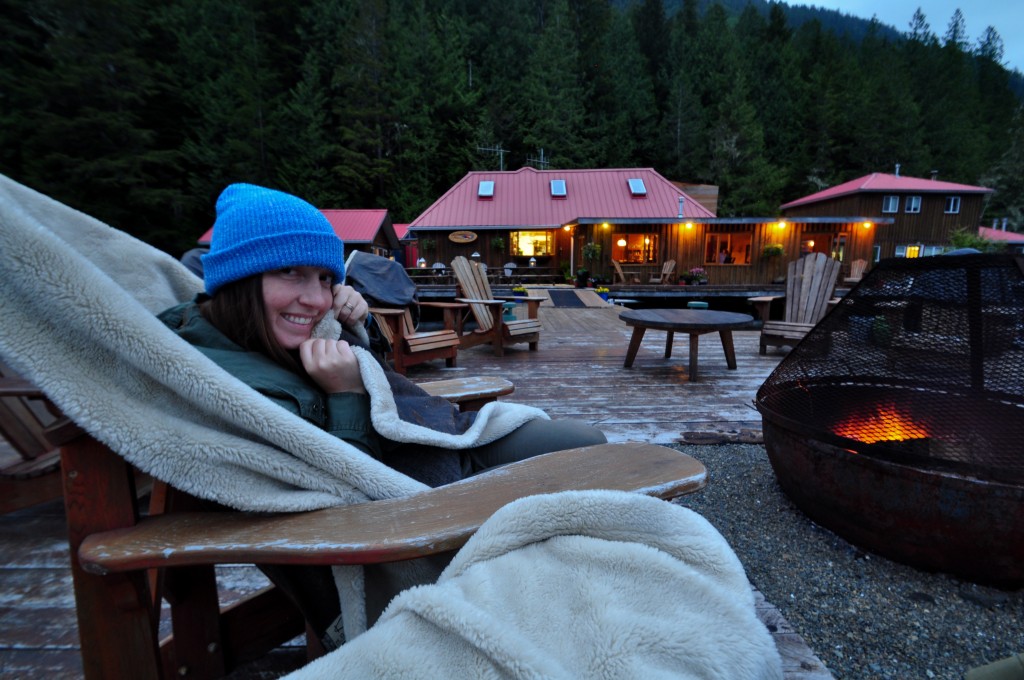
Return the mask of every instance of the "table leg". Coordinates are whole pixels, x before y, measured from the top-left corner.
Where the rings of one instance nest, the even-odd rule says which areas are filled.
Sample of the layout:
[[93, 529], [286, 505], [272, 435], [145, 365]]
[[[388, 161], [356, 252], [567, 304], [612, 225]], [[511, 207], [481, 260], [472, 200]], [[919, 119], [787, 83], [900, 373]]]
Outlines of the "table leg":
[[727, 361], [728, 368], [735, 370], [737, 367], [732, 334], [731, 330], [723, 330], [719, 332], [723, 348]]
[[689, 334], [689, 381], [694, 381], [697, 379], [698, 369], [699, 334]]
[[667, 335], [666, 342], [664, 358], [668, 359], [671, 357], [672, 345], [673, 345], [674, 333], [673, 331], [667, 331]]
[[640, 326], [636, 326], [633, 331], [627, 352], [624, 364], [625, 369], [631, 367], [637, 353], [646, 329]]

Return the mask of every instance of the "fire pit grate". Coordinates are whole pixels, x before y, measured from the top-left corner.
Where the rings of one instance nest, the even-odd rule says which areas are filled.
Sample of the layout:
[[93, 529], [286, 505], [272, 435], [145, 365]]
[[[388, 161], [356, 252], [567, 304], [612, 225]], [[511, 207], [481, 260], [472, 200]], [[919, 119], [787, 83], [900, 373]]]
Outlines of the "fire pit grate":
[[[765, 445], [781, 485], [806, 512], [825, 525], [868, 542], [880, 552], [903, 556], [904, 549], [892, 545], [917, 541], [905, 532], [921, 529], [920, 544], [952, 541], [946, 517], [921, 518], [910, 505], [931, 503], [921, 489], [930, 489], [938, 506], [950, 504], [948, 484], [958, 485], [958, 506], [940, 509], [971, 518], [962, 529], [975, 535], [993, 529], [973, 506], [972, 493], [987, 512], [1004, 513], [998, 522], [1013, 524], [1009, 532], [1024, 532], [1024, 308], [1024, 259], [1005, 255], [970, 254], [882, 261], [789, 353], [759, 389], [754, 404], [762, 415]], [[908, 524], [902, 536], [871, 525], [864, 517], [874, 514], [883, 525], [894, 530], [901, 520], [891, 513], [905, 513]], [[895, 507], [880, 495], [902, 494], [907, 500]], [[963, 571], [940, 560], [929, 565], [942, 570]], [[1008, 506], [994, 511], [991, 499], [1004, 497]], [[982, 580], [1003, 581], [1002, 574], [978, 576]], [[830, 475], [824, 468], [834, 468], [834, 482], [814, 477]], [[1001, 537], [1022, 544], [1024, 535]], [[1024, 557], [1024, 548], [1014, 548], [1017, 561]]]

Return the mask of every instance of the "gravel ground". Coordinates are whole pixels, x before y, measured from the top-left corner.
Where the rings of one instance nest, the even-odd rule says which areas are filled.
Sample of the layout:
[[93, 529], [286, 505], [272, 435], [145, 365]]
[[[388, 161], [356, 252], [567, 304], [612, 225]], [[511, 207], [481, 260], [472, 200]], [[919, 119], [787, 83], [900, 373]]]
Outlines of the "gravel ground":
[[1024, 651], [1024, 591], [1008, 592], [967, 583], [945, 575], [927, 573], [863, 551], [809, 520], [779, 489], [763, 446], [747, 444], [692, 445], [680, 444], [675, 447], [702, 461], [709, 471], [709, 485], [700, 492], [678, 499], [678, 503], [701, 513], [725, 536], [747, 569], [748, 578], [785, 617], [837, 679], [960, 679], [968, 669]]

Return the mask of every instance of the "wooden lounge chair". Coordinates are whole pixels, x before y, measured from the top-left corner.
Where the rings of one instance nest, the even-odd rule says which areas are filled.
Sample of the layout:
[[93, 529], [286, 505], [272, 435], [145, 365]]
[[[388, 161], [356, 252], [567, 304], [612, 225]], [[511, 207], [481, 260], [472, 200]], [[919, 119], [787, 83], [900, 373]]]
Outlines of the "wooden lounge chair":
[[640, 283], [639, 279], [635, 274], [631, 274], [629, 278], [624, 274], [619, 261], [612, 259], [611, 261], [614, 268], [614, 276], [617, 276], [620, 282], [624, 284], [628, 282], [633, 283]]
[[370, 311], [379, 322], [378, 328], [391, 349], [386, 353], [391, 360], [395, 371], [404, 375], [408, 366], [438, 359], [444, 359], [447, 367], [455, 367], [460, 340], [456, 329], [457, 317], [457, 310], [465, 309], [466, 305], [458, 303], [421, 303], [421, 306], [441, 307], [444, 312], [444, 329], [429, 331], [418, 331], [408, 308], [400, 309], [377, 307], [371, 307]]
[[651, 276], [649, 283], [663, 285], [671, 283], [671, 278], [674, 272], [676, 264], [676, 260], [667, 260], [663, 265], [660, 274], [654, 275]]
[[[491, 343], [496, 356], [503, 356], [505, 345], [528, 342], [530, 351], [537, 351], [542, 326], [538, 316], [538, 306], [546, 298], [538, 297], [497, 297], [493, 295], [485, 272], [478, 263], [472, 262], [459, 255], [452, 261], [452, 269], [457, 279], [459, 291], [455, 302], [467, 304], [476, 324], [476, 329], [466, 330], [464, 320], [458, 327], [462, 348]], [[527, 306], [527, 318], [514, 321], [503, 321], [503, 305], [505, 301], [524, 302]]]
[[[267, 589], [221, 612], [218, 602], [213, 565], [232, 563], [291, 564], [364, 564], [411, 559], [459, 548], [488, 517], [505, 504], [527, 495], [572, 489], [622, 489], [668, 498], [702, 489], [707, 475], [700, 462], [675, 450], [644, 444], [611, 444], [555, 452], [410, 497], [286, 515], [188, 510], [190, 499], [171, 492], [171, 501], [181, 509], [139, 518], [127, 463], [94, 440], [84, 437], [63, 449], [64, 466], [77, 474], [65, 478], [75, 586], [85, 677], [167, 678], [184, 674], [191, 678], [219, 678], [239, 663], [256, 658], [303, 632], [303, 618], [276, 589]], [[161, 583], [169, 594], [174, 635], [161, 641], [154, 633], [159, 601], [150, 585]], [[157, 570], [159, 578], [147, 579], [147, 570]], [[311, 656], [320, 651], [311, 643]]]
[[760, 340], [759, 354], [765, 355], [768, 346], [794, 346], [826, 315], [833, 295], [841, 263], [822, 253], [813, 253], [789, 263], [787, 271], [784, 320], [780, 321], [769, 320], [765, 314]]
[[36, 387], [16, 374], [0, 361], [0, 437], [9, 444], [17, 457], [4, 461], [0, 474], [0, 515], [59, 498], [61, 494], [59, 467], [59, 445], [82, 432], [46, 400]]
[[860, 282], [863, 276], [867, 263], [865, 259], [856, 259], [851, 264], [850, 275], [844, 278], [844, 284], [854, 284]]

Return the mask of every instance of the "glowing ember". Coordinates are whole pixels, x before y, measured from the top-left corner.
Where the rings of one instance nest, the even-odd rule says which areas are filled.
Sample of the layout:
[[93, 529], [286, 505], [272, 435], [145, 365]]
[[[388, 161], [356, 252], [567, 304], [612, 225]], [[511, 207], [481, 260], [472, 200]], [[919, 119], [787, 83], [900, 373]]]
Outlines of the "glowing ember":
[[870, 444], [882, 441], [900, 441], [927, 438], [929, 435], [922, 425], [916, 423], [908, 413], [902, 411], [892, 404], [876, 406], [871, 412], [864, 414], [857, 414], [837, 423], [833, 430], [836, 435]]

